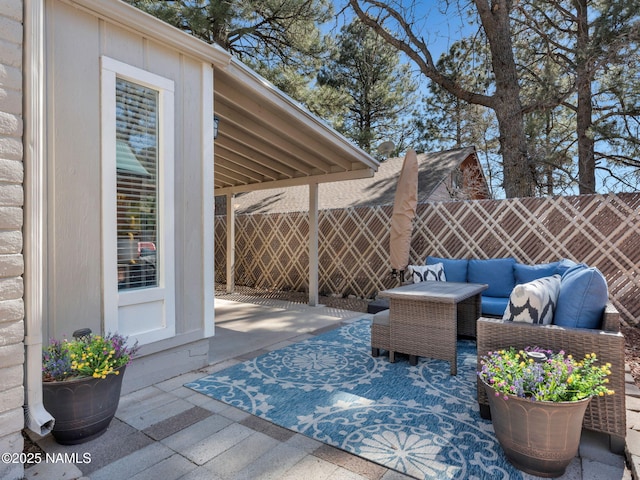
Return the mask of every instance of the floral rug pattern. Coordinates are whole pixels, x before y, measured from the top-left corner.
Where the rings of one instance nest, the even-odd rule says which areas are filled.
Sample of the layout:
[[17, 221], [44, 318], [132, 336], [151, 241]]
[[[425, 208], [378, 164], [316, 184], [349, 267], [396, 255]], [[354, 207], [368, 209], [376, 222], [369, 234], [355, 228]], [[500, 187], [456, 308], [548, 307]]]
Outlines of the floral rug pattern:
[[287, 428], [411, 476], [423, 479], [521, 479], [523, 474], [508, 463], [494, 435], [491, 422], [480, 419], [476, 399], [476, 356], [475, 343], [471, 341], [458, 341], [458, 375], [450, 376], [448, 362], [422, 358], [414, 368], [401, 355], [393, 365], [386, 356], [370, 357], [370, 320], [362, 319], [333, 331], [261, 356], [202, 378], [185, 386]]

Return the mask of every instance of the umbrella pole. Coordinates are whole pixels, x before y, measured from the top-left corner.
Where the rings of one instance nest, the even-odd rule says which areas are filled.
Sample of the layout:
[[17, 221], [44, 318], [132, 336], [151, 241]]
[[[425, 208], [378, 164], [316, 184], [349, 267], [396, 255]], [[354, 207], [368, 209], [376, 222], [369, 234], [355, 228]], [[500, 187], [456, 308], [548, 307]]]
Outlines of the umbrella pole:
[[400, 285], [404, 283], [404, 275], [405, 271], [403, 270], [398, 271], [397, 269], [392, 269], [391, 276], [395, 279], [399, 277], [400, 281]]

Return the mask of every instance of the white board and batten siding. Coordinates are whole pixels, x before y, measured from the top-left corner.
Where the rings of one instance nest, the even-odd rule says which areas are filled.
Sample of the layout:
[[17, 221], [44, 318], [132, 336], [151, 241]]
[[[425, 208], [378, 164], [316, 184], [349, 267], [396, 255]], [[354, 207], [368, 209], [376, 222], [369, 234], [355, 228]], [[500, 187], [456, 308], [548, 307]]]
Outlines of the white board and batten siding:
[[[189, 367], [207, 363], [208, 338], [213, 332], [213, 71], [212, 64], [154, 40], [65, 2], [46, 1], [45, 29], [46, 85], [47, 232], [44, 246], [47, 262], [44, 338], [68, 336], [77, 328], [88, 327], [95, 332], [119, 331], [139, 340], [144, 345], [141, 353], [173, 355], [190, 344]], [[133, 72], [133, 77], [160, 83], [170, 93], [163, 97], [169, 103], [161, 108], [172, 108], [172, 121], [161, 126], [170, 130], [161, 133], [167, 160], [159, 172], [163, 209], [168, 219], [164, 247], [174, 252], [163, 266], [159, 289], [150, 297], [142, 292], [119, 292], [117, 286], [115, 216], [115, 143], [110, 124], [114, 107], [104, 89], [119, 71]], [[158, 380], [147, 372], [151, 367], [150, 358], [139, 362], [150, 366], [144, 373], [150, 382]], [[174, 361], [176, 374], [186, 366]]]

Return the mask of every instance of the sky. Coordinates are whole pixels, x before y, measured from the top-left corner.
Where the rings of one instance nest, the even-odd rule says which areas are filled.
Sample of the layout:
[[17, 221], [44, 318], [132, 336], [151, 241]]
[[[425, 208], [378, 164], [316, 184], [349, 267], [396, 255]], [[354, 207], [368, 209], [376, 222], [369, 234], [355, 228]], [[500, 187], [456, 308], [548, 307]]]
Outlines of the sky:
[[[465, 36], [473, 35], [477, 30], [477, 25], [470, 25], [464, 14], [458, 10], [458, 2], [451, 1], [449, 7], [446, 0], [394, 0], [401, 3], [403, 7], [408, 8], [413, 4], [415, 22], [413, 30], [415, 34], [423, 38], [432, 55], [433, 61], [437, 62], [441, 55], [448, 52], [451, 45]], [[415, 79], [419, 85], [419, 93], [424, 96], [429, 95], [427, 88], [430, 81], [419, 71], [419, 67], [409, 58], [401, 54], [403, 63], [407, 63], [415, 74]], [[350, 21], [355, 15], [350, 7], [344, 8], [349, 0], [334, 0], [334, 11], [345, 11], [340, 20], [344, 22]], [[334, 32], [340, 29], [333, 25]], [[367, 6], [363, 3], [363, 8]]]
[[[414, 11], [415, 25], [414, 32], [422, 35], [436, 62], [441, 54], [447, 52], [452, 43], [466, 35], [472, 34], [478, 27], [470, 26], [458, 9], [457, 2], [450, 2], [449, 7], [445, 0], [398, 0], [407, 8], [414, 4]], [[347, 0], [334, 0], [335, 11], [339, 11], [345, 4]], [[355, 15], [348, 8], [348, 15]]]

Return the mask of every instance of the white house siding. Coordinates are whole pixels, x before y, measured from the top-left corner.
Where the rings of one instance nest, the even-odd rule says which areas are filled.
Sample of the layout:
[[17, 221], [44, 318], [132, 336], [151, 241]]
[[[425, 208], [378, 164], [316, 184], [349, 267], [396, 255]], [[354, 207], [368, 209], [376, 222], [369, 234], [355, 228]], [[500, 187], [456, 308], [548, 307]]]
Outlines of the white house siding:
[[[22, 453], [23, 443], [21, 433], [24, 423], [23, 405], [24, 401], [23, 376], [24, 350], [23, 346], [24, 330], [23, 274], [24, 266], [22, 253], [23, 197], [23, 182], [24, 176], [22, 135], [23, 131], [22, 110], [22, 49], [23, 41], [22, 26], [23, 0], [4, 0], [0, 7], [0, 453]], [[23, 464], [1, 462], [0, 467], [0, 478], [10, 480], [23, 478]]]
[[45, 320], [43, 338], [66, 335], [81, 327], [89, 327], [95, 332], [101, 331], [104, 299], [102, 286], [101, 169], [100, 57], [105, 56], [171, 80], [175, 83], [175, 171], [174, 176], [175, 202], [175, 291], [176, 333], [174, 337], [143, 346], [142, 357], [128, 369], [123, 389], [127, 391], [205, 365], [208, 360], [208, 341], [202, 337], [205, 312], [203, 267], [205, 203], [202, 184], [203, 158], [203, 98], [213, 98], [202, 93], [206, 89], [213, 89], [213, 83], [205, 84], [203, 72], [212, 68], [210, 64], [63, 2], [47, 0], [45, 12], [46, 97], [48, 190], [47, 207], [48, 225], [46, 247], [47, 266]]

